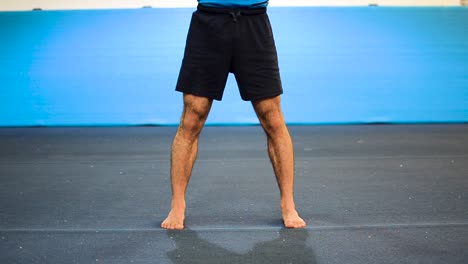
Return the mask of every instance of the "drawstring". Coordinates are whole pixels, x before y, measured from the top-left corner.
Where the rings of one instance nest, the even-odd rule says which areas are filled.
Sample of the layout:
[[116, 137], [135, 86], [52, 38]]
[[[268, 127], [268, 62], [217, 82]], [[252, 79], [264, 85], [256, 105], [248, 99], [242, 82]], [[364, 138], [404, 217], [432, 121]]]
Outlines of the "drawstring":
[[203, 12], [217, 14], [229, 14], [232, 18], [234, 23], [237, 23], [240, 17], [244, 15], [257, 15], [264, 14], [266, 13], [266, 9], [265, 7], [261, 8], [243, 8], [239, 9], [225, 8], [209, 7], [198, 4], [197, 9]]
[[233, 11], [228, 13], [232, 16], [234, 23], [237, 23], [237, 19], [241, 16], [241, 12], [238, 10], [234, 12]]

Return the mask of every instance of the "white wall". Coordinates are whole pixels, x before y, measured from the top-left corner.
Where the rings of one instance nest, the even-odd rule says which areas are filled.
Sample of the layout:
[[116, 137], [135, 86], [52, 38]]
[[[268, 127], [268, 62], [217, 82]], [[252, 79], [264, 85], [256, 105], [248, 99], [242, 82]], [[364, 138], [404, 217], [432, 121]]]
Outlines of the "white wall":
[[[110, 0], [106, 1], [84, 0], [0, 0], [0, 10], [30, 10], [34, 8], [41, 8], [45, 10], [52, 9], [85, 9], [108, 8], [136, 8], [144, 6], [161, 7], [192, 7], [196, 6], [196, 0]], [[381, 6], [455, 6], [460, 5], [460, 0], [270, 0], [270, 6], [357, 6], [364, 6], [370, 3], [375, 3]]]

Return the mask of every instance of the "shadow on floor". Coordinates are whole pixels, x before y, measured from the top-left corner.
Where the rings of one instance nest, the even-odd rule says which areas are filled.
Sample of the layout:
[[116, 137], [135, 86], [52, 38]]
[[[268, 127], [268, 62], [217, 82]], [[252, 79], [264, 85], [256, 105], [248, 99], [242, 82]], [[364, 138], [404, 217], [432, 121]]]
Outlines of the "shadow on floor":
[[274, 240], [258, 243], [245, 254], [241, 254], [233, 252], [214, 244], [200, 238], [195, 231], [186, 229], [187, 230], [177, 231], [168, 230], [167, 234], [176, 244], [176, 249], [167, 253], [170, 260], [175, 264], [198, 263], [202, 263], [206, 264], [211, 263], [268, 263], [272, 264], [299, 263], [305, 263], [312, 264], [317, 263], [315, 257], [313, 250], [306, 245], [307, 238], [310, 236], [306, 229], [299, 229], [295, 230], [289, 229], [281, 229], [279, 238]]

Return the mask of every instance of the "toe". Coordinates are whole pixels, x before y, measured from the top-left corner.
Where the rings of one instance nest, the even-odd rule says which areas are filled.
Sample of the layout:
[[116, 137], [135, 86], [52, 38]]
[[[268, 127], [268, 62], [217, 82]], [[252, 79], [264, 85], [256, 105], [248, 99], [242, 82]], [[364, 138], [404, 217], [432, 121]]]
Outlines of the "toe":
[[288, 228], [302, 228], [306, 226], [305, 222], [303, 221], [297, 220], [295, 221], [289, 221], [285, 222], [285, 227]]
[[295, 225], [296, 228], [302, 228], [306, 226], [305, 222], [301, 220], [299, 221], [297, 221]]
[[306, 226], [302, 223], [297, 223], [295, 226], [295, 228], [302, 228]]

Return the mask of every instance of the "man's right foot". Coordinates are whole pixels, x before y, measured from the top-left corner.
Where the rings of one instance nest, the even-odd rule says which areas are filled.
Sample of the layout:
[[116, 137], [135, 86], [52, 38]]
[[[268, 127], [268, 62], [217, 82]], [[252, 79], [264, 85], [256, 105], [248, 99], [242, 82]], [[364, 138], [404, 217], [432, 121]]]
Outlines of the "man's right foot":
[[183, 229], [184, 227], [185, 211], [185, 207], [179, 208], [177, 207], [173, 207], [169, 213], [166, 219], [162, 222], [161, 227], [165, 229]]

